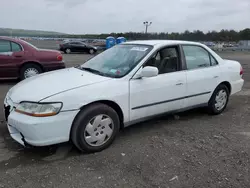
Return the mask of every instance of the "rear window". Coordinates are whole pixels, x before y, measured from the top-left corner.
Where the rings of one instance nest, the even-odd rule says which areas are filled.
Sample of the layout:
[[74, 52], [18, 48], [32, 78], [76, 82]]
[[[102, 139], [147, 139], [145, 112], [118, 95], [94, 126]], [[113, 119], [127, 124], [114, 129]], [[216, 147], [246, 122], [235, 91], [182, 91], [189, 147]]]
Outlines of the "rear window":
[[22, 49], [20, 45], [14, 42], [11, 42], [12, 52], [15, 52], [22, 51]]

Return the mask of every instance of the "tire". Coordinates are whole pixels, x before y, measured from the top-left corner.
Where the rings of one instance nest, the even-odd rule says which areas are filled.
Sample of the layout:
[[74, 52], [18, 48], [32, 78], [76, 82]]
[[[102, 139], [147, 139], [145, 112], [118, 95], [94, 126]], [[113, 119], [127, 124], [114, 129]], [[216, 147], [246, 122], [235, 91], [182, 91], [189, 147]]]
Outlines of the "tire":
[[[227, 106], [229, 98], [229, 90], [227, 86], [223, 84], [220, 84], [215, 90], [209, 101], [208, 106], [208, 110], [209, 114], [213, 115], [217, 115], [222, 113], [225, 109]], [[218, 100], [222, 102], [217, 102], [217, 99], [216, 97], [221, 98], [221, 100], [218, 99]], [[216, 104], [218, 104], [217, 108], [216, 105]], [[218, 96], [220, 95], [221, 97]], [[223, 96], [222, 94], [223, 92]], [[223, 97], [224, 96], [226, 97]]]
[[27, 64], [23, 66], [20, 70], [20, 74], [19, 76], [21, 80], [23, 80], [30, 77], [34, 76], [43, 72], [41, 67], [40, 66], [36, 64], [30, 63], [31, 64]]
[[66, 50], [65, 48], [65, 53], [68, 54], [72, 53], [71, 52], [71, 49], [67, 48]]
[[75, 146], [81, 151], [90, 152], [88, 153], [95, 152], [99, 152], [105, 149], [111, 145], [115, 139], [120, 127], [120, 121], [118, 115], [114, 109], [104, 104], [98, 103], [89, 106], [80, 111], [76, 117], [73, 123], [71, 131], [71, 139]]
[[95, 52], [95, 50], [93, 49], [89, 49], [89, 54], [94, 54]]

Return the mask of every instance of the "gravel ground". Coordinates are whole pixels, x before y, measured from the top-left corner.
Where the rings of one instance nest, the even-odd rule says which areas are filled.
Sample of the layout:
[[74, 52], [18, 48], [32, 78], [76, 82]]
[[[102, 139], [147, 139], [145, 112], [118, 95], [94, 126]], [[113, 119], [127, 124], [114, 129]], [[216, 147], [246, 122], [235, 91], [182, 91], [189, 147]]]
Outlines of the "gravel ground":
[[[181, 187], [193, 187], [197, 188], [208, 187], [236, 187], [250, 187], [250, 116], [250, 68], [250, 54], [237, 52], [229, 53], [223, 52], [222, 57], [240, 61], [245, 69], [244, 78], [246, 82], [243, 91], [232, 97], [225, 112], [218, 116], [209, 116], [204, 109], [198, 109], [175, 115], [159, 118], [132, 126], [121, 131], [113, 145], [104, 151], [93, 154], [81, 154], [69, 143], [49, 147], [29, 149], [24, 149], [10, 138], [5, 125], [2, 111], [0, 111], [0, 188], [35, 187], [58, 187], [62, 188], [77, 187], [104, 187], [160, 187], [164, 188]], [[73, 66], [83, 62], [91, 56], [74, 54], [63, 56], [68, 66]], [[16, 81], [0, 82], [0, 100], [2, 103], [5, 93]]]

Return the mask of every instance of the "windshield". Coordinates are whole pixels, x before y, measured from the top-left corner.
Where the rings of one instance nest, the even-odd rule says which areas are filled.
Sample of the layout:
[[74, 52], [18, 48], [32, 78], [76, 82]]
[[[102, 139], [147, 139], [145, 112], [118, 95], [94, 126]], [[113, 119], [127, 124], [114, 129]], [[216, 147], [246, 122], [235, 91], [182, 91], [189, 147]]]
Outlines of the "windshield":
[[90, 72], [110, 77], [115, 77], [117, 78], [125, 76], [128, 73], [150, 52], [152, 48], [152, 46], [146, 45], [136, 45], [125, 44], [121, 45], [117, 45], [109, 49], [94, 57], [79, 67], [80, 68], [87, 71], [92, 71]]

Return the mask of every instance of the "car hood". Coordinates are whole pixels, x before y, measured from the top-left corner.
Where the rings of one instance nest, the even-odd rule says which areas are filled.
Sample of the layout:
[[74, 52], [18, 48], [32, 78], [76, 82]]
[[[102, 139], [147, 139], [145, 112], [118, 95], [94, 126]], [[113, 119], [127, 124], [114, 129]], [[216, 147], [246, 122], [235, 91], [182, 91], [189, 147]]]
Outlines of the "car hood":
[[22, 101], [29, 101], [38, 102], [45, 98], [67, 91], [81, 87], [105, 81], [112, 79], [107, 77], [101, 76], [75, 68], [69, 68], [65, 69], [49, 72], [32, 77], [24, 80], [19, 83], [13, 87], [9, 90], [8, 95], [12, 100], [13, 102], [18, 103]]

